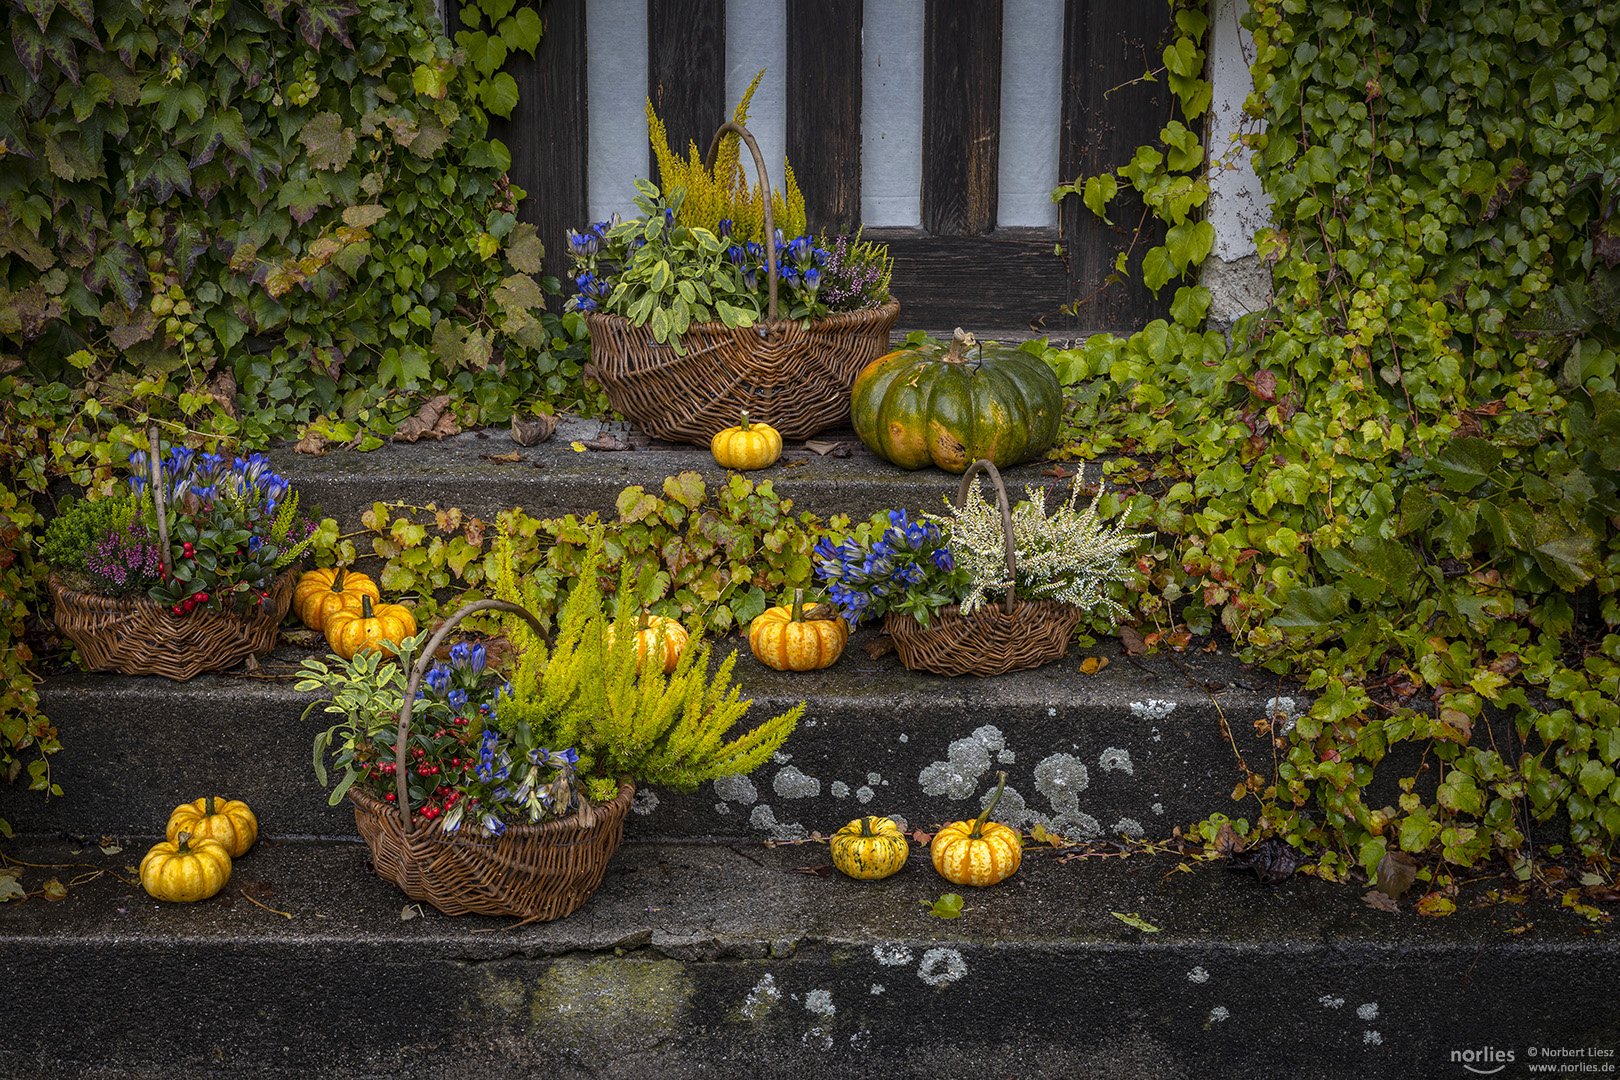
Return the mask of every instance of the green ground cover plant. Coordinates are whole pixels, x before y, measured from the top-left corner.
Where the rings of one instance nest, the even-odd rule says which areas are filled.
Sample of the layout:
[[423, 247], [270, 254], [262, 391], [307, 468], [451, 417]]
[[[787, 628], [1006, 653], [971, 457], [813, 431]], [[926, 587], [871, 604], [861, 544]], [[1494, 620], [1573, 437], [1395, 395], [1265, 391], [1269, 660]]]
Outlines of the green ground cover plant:
[[[1107, 467], [1124, 492], [1104, 497], [1104, 512], [1159, 531], [1155, 550], [1139, 559], [1134, 610], [1172, 645], [1222, 625], [1250, 659], [1302, 676], [1315, 701], [1302, 716], [1276, 716], [1277, 764], [1239, 762], [1240, 829], [1272, 832], [1319, 853], [1315, 872], [1340, 879], [1357, 865], [1371, 874], [1389, 850], [1423, 854], [1437, 878], [1502, 857], [1528, 878], [1537, 827], [1556, 822], [1579, 854], [1605, 865], [1620, 834], [1620, 508], [1619, 275], [1620, 116], [1619, 3], [1255, 0], [1244, 24], [1254, 31], [1256, 88], [1247, 111], [1265, 126], [1244, 138], [1276, 209], [1258, 243], [1276, 289], [1273, 304], [1222, 335], [1202, 325], [1211, 294], [1182, 277], [1208, 255], [1211, 235], [1195, 213], [1208, 199], [1208, 174], [1178, 121], [1116, 172], [1064, 187], [1099, 215], [1129, 185], [1170, 228], [1142, 265], [1149, 286], [1175, 289], [1171, 315], [1128, 337], [1102, 336], [1049, 356], [1070, 391], [1071, 456], [1117, 455]], [[1176, 4], [1177, 32], [1161, 67], [1191, 124], [1209, 105], [1202, 53], [1208, 24], [1200, 5]]]

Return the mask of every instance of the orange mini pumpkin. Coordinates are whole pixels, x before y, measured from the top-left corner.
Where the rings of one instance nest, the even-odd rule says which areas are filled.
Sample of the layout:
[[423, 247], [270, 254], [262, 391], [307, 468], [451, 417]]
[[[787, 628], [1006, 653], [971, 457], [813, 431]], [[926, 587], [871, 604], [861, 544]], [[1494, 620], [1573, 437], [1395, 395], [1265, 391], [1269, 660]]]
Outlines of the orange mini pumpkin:
[[749, 631], [750, 648], [760, 661], [777, 670], [808, 671], [827, 667], [837, 660], [847, 642], [850, 630], [844, 618], [805, 618], [802, 589], [795, 589], [792, 605], [771, 607], [751, 621]]
[[740, 470], [761, 469], [775, 463], [781, 456], [783, 441], [779, 432], [767, 424], [749, 421], [747, 413], [742, 411], [738, 426], [721, 430], [711, 438], [711, 453], [717, 463], [729, 469]]
[[384, 603], [373, 605], [371, 596], [362, 596], [360, 613], [340, 611], [328, 617], [325, 630], [328, 644], [336, 654], [345, 659], [352, 659], [360, 649], [373, 648], [392, 653], [397, 651], [398, 643], [416, 634], [418, 628], [410, 611], [401, 605]]
[[983, 886], [996, 884], [1013, 874], [1021, 865], [1022, 835], [1005, 824], [987, 821], [1003, 794], [1007, 777], [1005, 771], [998, 773], [998, 786], [993, 797], [974, 821], [959, 821], [946, 826], [934, 836], [931, 846], [932, 861], [937, 871], [953, 884]]
[[[681, 623], [672, 618], [654, 615], [640, 617], [635, 635], [635, 648], [639, 667], [648, 663], [650, 656], [654, 662], [662, 657], [662, 669], [665, 674], [673, 672], [688, 641], [689, 635]], [[604, 641], [610, 650], [616, 639], [614, 626], [610, 625], [605, 630]]]
[[307, 628], [323, 631], [329, 618], [341, 610], [360, 615], [362, 609], [361, 597], [369, 596], [374, 603], [381, 603], [380, 589], [368, 575], [339, 567], [313, 570], [302, 575], [295, 590], [293, 605], [300, 619]]

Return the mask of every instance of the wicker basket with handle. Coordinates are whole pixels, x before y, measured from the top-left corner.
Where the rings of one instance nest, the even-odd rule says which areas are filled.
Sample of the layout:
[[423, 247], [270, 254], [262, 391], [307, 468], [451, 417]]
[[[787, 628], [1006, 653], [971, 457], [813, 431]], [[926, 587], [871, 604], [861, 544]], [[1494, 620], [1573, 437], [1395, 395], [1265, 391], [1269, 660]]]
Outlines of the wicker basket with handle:
[[596, 805], [579, 792], [580, 809], [570, 818], [539, 824], [513, 824], [497, 837], [468, 835], [469, 829], [446, 834], [437, 822], [415, 823], [408, 805], [406, 750], [414, 701], [438, 648], [459, 620], [482, 611], [495, 610], [517, 614], [543, 635], [539, 621], [521, 606], [498, 600], [481, 600], [462, 607], [440, 626], [412, 667], [399, 717], [396, 747], [396, 803], [390, 804], [353, 785], [348, 790], [360, 834], [370, 848], [375, 871], [414, 900], [426, 902], [449, 916], [472, 913], [517, 916], [524, 922], [552, 920], [570, 915], [590, 897], [601, 883], [608, 861], [618, 847], [635, 788], [628, 780], [621, 780], [616, 799]]
[[934, 614], [926, 628], [911, 615], [891, 611], [884, 617], [884, 628], [894, 641], [897, 653], [906, 668], [951, 676], [964, 675], [990, 676], [1036, 667], [1062, 658], [1085, 612], [1073, 604], [1049, 600], [1019, 600], [1015, 598], [1016, 554], [1009, 499], [998, 470], [989, 460], [980, 459], [963, 474], [956, 502], [960, 506], [965, 500], [975, 477], [982, 471], [989, 475], [997, 493], [1006, 539], [1007, 595], [1002, 606], [984, 604], [967, 616], [954, 604]]
[[[263, 656], [276, 646], [280, 624], [289, 610], [298, 577], [296, 565], [276, 576], [268, 588], [269, 598], [253, 612], [244, 613], [207, 609], [176, 616], [169, 605], [143, 597], [112, 598], [75, 590], [53, 573], [48, 582], [54, 601], [53, 620], [58, 630], [73, 642], [89, 669], [132, 675], [159, 675], [182, 682], [200, 673], [228, 668], [250, 657]], [[149, 429], [149, 483], [157, 518], [158, 544], [165, 575], [173, 573], [157, 428]]]
[[809, 324], [778, 319], [778, 266], [771, 192], [762, 154], [751, 134], [740, 124], [728, 122], [715, 134], [704, 163], [711, 169], [721, 138], [736, 133], [751, 151], [762, 188], [769, 294], [767, 320], [750, 327], [733, 329], [720, 322], [693, 324], [682, 337], [683, 355], [656, 340], [649, 326], [636, 327], [624, 316], [596, 313], [585, 316], [591, 332], [591, 368], [614, 408], [648, 433], [662, 439], [708, 446], [713, 434], [735, 423], [743, 411], [754, 421], [769, 424], [788, 439], [804, 438], [847, 421], [853, 380], [865, 366], [888, 351], [889, 334], [899, 315], [899, 302], [892, 300], [877, 309], [830, 314]]

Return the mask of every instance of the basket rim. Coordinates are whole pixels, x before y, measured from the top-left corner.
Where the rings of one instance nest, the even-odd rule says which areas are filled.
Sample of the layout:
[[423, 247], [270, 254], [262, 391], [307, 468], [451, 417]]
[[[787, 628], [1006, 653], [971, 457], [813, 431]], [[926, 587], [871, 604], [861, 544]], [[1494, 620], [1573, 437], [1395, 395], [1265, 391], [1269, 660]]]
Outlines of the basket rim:
[[[612, 822], [627, 815], [636, 789], [634, 781], [627, 777], [620, 777], [618, 794], [612, 800], [595, 804], [599, 812], [596, 823], [588, 828], [580, 826], [578, 811], [566, 818], [540, 823], [519, 822], [512, 824], [498, 837], [470, 839], [457, 834], [445, 836], [438, 821], [418, 823], [413, 819], [413, 837], [440, 843], [460, 843], [471, 847], [483, 841], [497, 842], [504, 839], [542, 839], [571, 832], [594, 833], [611, 826]], [[397, 804], [392, 804], [352, 784], [345, 795], [361, 808], [377, 815], [392, 832], [402, 835]]]
[[1010, 616], [999, 604], [984, 603], [971, 614], [963, 615], [958, 604], [952, 604], [941, 608], [930, 617], [930, 626], [924, 627], [916, 617], [908, 612], [889, 611], [884, 614], [885, 621], [892, 618], [898, 621], [908, 620], [922, 632], [933, 632], [933, 623], [942, 618], [960, 620], [973, 620], [987, 614], [1003, 620], [1016, 617], [1023, 608], [1034, 608], [1042, 612], [1067, 616], [1075, 612], [1084, 615], [1085, 609], [1072, 603], [1044, 598], [1021, 598], [1016, 601], [1014, 609]]
[[[157, 614], [171, 613], [171, 606], [146, 596], [112, 597], [73, 588], [53, 569], [47, 577], [47, 584], [57, 595], [58, 600], [104, 611], [150, 611]], [[273, 607], [251, 614], [203, 609], [204, 615], [254, 622], [275, 613]], [[272, 579], [269, 588], [273, 590], [285, 579], [296, 576], [300, 570], [296, 564], [286, 568]], [[285, 616], [284, 612], [274, 617], [278, 624]]]
[[[837, 329], [853, 324], [880, 321], [888, 316], [891, 308], [897, 314], [900, 308], [899, 299], [891, 295], [888, 301], [877, 307], [845, 312], [831, 312], [819, 319], [811, 320], [807, 332], [813, 332], [822, 327]], [[803, 320], [781, 319], [773, 323], [761, 318], [749, 327], [729, 327], [723, 322], [713, 321], [690, 324], [686, 333], [678, 336], [684, 338], [696, 335], [728, 335], [754, 332], [762, 328], [769, 330], [775, 328], [795, 329], [803, 326]], [[648, 324], [634, 324], [628, 317], [620, 314], [596, 311], [585, 314], [588, 326], [599, 322], [611, 324], [622, 323], [630, 329], [641, 330], [648, 328]]]

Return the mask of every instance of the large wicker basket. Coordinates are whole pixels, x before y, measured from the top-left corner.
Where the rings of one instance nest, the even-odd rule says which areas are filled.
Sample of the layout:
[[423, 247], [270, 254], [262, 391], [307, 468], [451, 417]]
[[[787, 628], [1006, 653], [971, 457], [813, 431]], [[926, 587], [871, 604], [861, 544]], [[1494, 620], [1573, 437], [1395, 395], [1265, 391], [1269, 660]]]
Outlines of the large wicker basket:
[[[1075, 605], [1048, 600], [1017, 600], [1011, 583], [1003, 606], [983, 605], [965, 617], [954, 604], [934, 614], [926, 628], [911, 615], [894, 612], [885, 615], [884, 629], [892, 638], [904, 667], [950, 676], [965, 675], [990, 676], [1037, 667], [1062, 658], [1085, 612]], [[958, 506], [966, 499], [972, 481], [980, 471], [988, 473], [997, 492], [1006, 538], [1006, 564], [1009, 583], [1016, 579], [1016, 553], [1009, 500], [998, 471], [991, 461], [980, 459], [965, 472], [958, 493]]]
[[769, 299], [767, 320], [752, 327], [732, 329], [719, 322], [692, 325], [680, 340], [684, 354], [656, 341], [649, 326], [636, 327], [624, 316], [594, 313], [585, 318], [590, 329], [592, 374], [602, 385], [612, 406], [643, 430], [661, 439], [708, 446], [714, 433], [737, 423], [740, 412], [772, 426], [788, 439], [801, 439], [847, 421], [854, 379], [864, 367], [888, 351], [889, 335], [901, 310], [895, 300], [873, 310], [831, 314], [804, 327], [800, 322], [779, 320], [777, 257], [769, 185], [762, 156], [752, 136], [740, 125], [730, 121], [718, 130], [705, 161], [711, 167], [722, 136], [732, 132], [742, 138], [752, 153], [763, 190]]
[[245, 615], [202, 609], [177, 617], [169, 606], [142, 596], [118, 599], [75, 591], [53, 574], [48, 581], [55, 603], [53, 618], [59, 631], [73, 642], [90, 670], [135, 675], [157, 674], [176, 680], [187, 680], [200, 673], [228, 668], [252, 656], [263, 656], [276, 646], [279, 625], [289, 609], [295, 589], [297, 570], [286, 570], [269, 587], [270, 598], [254, 614]]
[[581, 795], [581, 810], [568, 819], [535, 825], [512, 824], [497, 838], [469, 835], [474, 829], [446, 835], [437, 822], [416, 824], [408, 807], [405, 757], [412, 709], [418, 689], [438, 649], [454, 625], [463, 618], [489, 609], [517, 613], [543, 634], [543, 629], [529, 611], [504, 601], [484, 600], [462, 607], [442, 625], [421, 652], [408, 681], [398, 725], [396, 768], [396, 800], [392, 805], [352, 785], [348, 790], [360, 834], [370, 848], [375, 871], [412, 899], [427, 903], [448, 915], [477, 914], [520, 916], [523, 922], [547, 921], [567, 916], [581, 906], [599, 887], [609, 860], [618, 847], [635, 788], [628, 780], [621, 780], [616, 799], [594, 806]]

